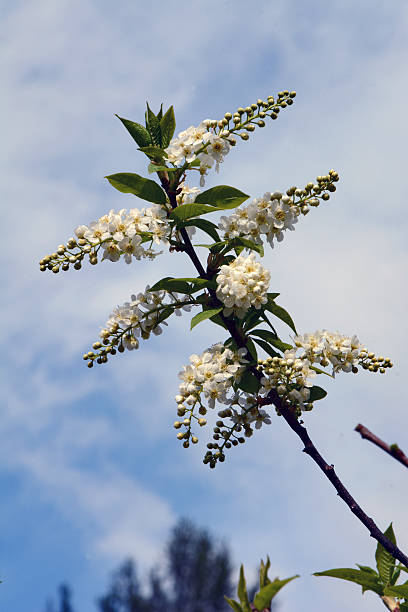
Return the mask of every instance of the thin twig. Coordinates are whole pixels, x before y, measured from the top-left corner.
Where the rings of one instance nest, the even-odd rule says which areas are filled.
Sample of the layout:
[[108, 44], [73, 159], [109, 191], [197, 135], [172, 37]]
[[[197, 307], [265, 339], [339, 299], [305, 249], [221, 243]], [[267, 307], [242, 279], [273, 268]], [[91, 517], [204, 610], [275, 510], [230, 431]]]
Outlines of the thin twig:
[[358, 424], [354, 429], [360, 434], [362, 438], [368, 440], [383, 450], [406, 467], [408, 468], [408, 456], [395, 444], [390, 445], [385, 442], [370, 431], [368, 428], [361, 424]]

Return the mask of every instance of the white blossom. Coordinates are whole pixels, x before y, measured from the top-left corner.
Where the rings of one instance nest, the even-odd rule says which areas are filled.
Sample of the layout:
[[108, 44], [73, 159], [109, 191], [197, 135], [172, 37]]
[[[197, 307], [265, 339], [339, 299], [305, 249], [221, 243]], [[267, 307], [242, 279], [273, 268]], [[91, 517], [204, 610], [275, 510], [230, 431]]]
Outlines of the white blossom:
[[259, 310], [267, 301], [267, 291], [269, 287], [270, 277], [270, 273], [260, 263], [256, 262], [254, 253], [253, 252], [246, 256], [242, 254], [228, 265], [222, 265], [219, 273], [216, 278], [217, 286], [216, 294], [219, 300], [225, 305], [223, 313], [227, 316], [234, 312], [240, 319], [244, 316], [248, 309], [252, 306]]
[[275, 239], [279, 242], [283, 239], [285, 230], [295, 230], [294, 226], [298, 219], [300, 212], [299, 208], [293, 204], [292, 199], [277, 192], [273, 194], [267, 192], [262, 197], [254, 199], [247, 206], [238, 208], [230, 216], [222, 216], [219, 225], [220, 229], [224, 232], [224, 239], [229, 239], [240, 236], [247, 238], [258, 244], [262, 243], [261, 235], [265, 235], [266, 239], [273, 249]]

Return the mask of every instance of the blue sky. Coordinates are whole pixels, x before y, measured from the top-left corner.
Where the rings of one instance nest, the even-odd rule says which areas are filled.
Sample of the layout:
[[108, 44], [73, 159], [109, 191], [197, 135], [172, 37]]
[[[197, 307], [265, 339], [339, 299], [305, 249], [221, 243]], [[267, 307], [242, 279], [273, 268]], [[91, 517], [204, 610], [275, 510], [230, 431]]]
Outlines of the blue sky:
[[81, 359], [114, 306], [162, 276], [192, 272], [179, 255], [131, 265], [109, 262], [56, 276], [38, 272], [38, 260], [68, 238], [78, 224], [91, 222], [111, 208], [134, 207], [134, 198], [114, 191], [102, 177], [118, 171], [145, 172], [143, 159], [113, 113], [141, 121], [146, 99], [154, 106], [174, 104], [179, 130], [287, 88], [299, 92], [295, 103], [273, 124], [233, 150], [208, 186], [221, 182], [237, 186], [253, 196], [307, 182], [335, 167], [341, 176], [337, 192], [327, 205], [311, 212], [264, 261], [272, 272], [271, 290], [281, 292], [280, 303], [290, 310], [301, 332], [324, 328], [355, 334], [373, 351], [391, 356], [397, 365], [384, 376], [346, 375], [327, 385], [329, 397], [305, 417], [313, 439], [366, 510], [384, 529], [392, 519], [402, 547], [408, 548], [406, 527], [407, 477], [402, 468], [359, 439], [352, 429], [360, 421], [386, 439], [407, 447], [405, 367], [407, 235], [405, 164], [407, 133], [405, 103], [408, 92], [406, 71], [408, 7], [403, 0], [367, 2], [276, 1], [251, 4], [237, 0], [165, 3], [119, 2], [29, 0], [6, 4], [1, 29], [2, 133], [0, 190], [6, 229], [2, 242], [5, 257], [1, 272], [8, 293], [2, 305], [3, 366], [0, 430], [1, 492], [0, 612], [42, 611], [46, 599], [63, 579], [72, 584], [78, 611], [92, 612], [94, 597], [104, 590], [110, 572], [126, 555], [135, 555], [143, 572], [160, 557], [162, 540], [179, 516], [187, 515], [229, 542], [237, 565], [242, 561], [252, 573], [262, 556], [271, 555], [273, 574], [303, 576], [282, 594], [282, 609], [371, 610], [382, 605], [352, 586], [310, 577], [312, 571], [371, 562], [375, 545], [306, 456], [293, 432], [278, 418], [212, 472], [201, 463], [203, 448], [181, 449], [172, 426], [178, 370], [189, 356], [221, 338], [207, 322], [188, 333], [190, 314], [173, 321], [162, 336], [144, 343], [140, 350], [89, 371]]

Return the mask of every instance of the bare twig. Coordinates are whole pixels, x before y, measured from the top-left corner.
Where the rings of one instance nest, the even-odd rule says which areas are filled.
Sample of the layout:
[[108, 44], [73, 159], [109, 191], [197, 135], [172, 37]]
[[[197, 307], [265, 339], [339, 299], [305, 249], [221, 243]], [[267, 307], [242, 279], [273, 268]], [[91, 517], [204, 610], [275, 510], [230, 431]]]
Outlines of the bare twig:
[[363, 424], [358, 424], [354, 429], [360, 434], [362, 438], [368, 440], [383, 450], [394, 458], [406, 467], [408, 468], [408, 456], [395, 444], [390, 445], [385, 442], [374, 434], [367, 428]]

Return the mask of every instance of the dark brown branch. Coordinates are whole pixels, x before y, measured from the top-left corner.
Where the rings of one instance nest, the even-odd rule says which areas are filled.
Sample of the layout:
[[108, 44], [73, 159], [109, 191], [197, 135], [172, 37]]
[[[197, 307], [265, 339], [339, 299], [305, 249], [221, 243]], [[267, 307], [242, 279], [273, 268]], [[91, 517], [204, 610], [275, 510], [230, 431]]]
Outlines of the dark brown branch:
[[[310, 438], [306, 429], [293, 413], [292, 409], [283, 403], [276, 390], [272, 389], [268, 395], [269, 403], [274, 405], [293, 431], [297, 434], [304, 444], [303, 451], [312, 458], [335, 488], [337, 492], [353, 513], [369, 531], [371, 536], [385, 548], [393, 557], [401, 562], [404, 566], [408, 567], [408, 557], [384, 535], [374, 522], [357, 503], [339, 479], [334, 470], [334, 466], [327, 463], [317, 449]], [[192, 244], [185, 229], [180, 229], [186, 248], [185, 249], [201, 277], [207, 278], [206, 273], [196, 254]], [[223, 321], [230, 332], [238, 347], [245, 347], [247, 340], [234, 322], [222, 317]], [[170, 191], [167, 184], [163, 181], [161, 182], [168, 195], [173, 209], [177, 206], [176, 193]], [[252, 365], [249, 370], [260, 380], [262, 374]], [[216, 300], [216, 293], [210, 289], [210, 295]]]
[[406, 467], [408, 468], [408, 458], [400, 448], [395, 444], [390, 445], [385, 442], [374, 434], [367, 428], [363, 424], [358, 424], [354, 429], [360, 434], [362, 438], [368, 440], [383, 450]]
[[282, 402], [276, 391], [272, 390], [269, 394], [270, 400], [277, 408], [290, 427], [299, 437], [302, 441], [304, 445], [303, 451], [312, 458], [335, 488], [339, 496], [345, 502], [352, 512], [370, 532], [370, 536], [376, 540], [396, 559], [400, 561], [403, 565], [408, 567], [408, 557], [384, 535], [374, 522], [372, 518], [367, 515], [351, 495], [335, 473], [334, 466], [327, 463], [317, 449], [308, 434], [307, 430], [298, 420], [294, 415], [289, 407], [285, 406]]

